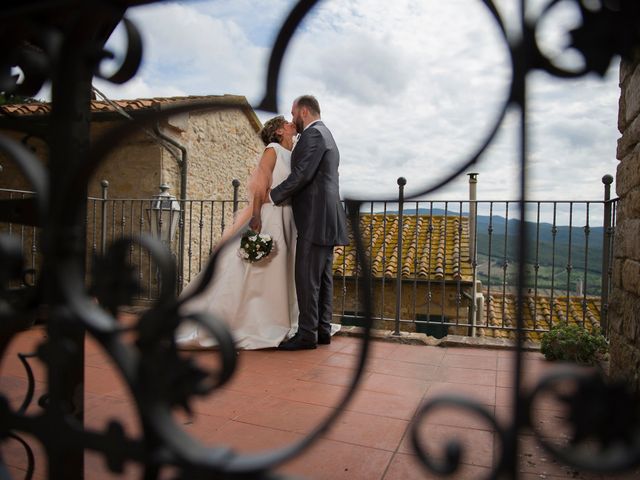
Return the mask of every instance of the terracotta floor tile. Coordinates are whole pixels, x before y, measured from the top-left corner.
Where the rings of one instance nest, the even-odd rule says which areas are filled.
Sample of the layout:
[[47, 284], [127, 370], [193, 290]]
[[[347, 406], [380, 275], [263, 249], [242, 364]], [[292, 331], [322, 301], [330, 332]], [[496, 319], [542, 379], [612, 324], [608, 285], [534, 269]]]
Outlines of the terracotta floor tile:
[[[17, 440], [13, 438], [8, 438], [0, 442], [0, 451], [4, 462], [9, 466], [26, 472], [28, 464], [28, 459], [26, 451], [22, 444]], [[29, 445], [35, 457], [34, 476], [45, 479], [47, 471], [47, 463], [42, 444], [33, 436], [18, 432], [16, 433]], [[24, 478], [24, 476], [19, 476], [18, 478]]]
[[358, 390], [353, 400], [347, 406], [347, 410], [405, 420], [410, 420], [413, 416], [420, 402], [419, 398], [413, 398], [401, 395], [395, 395], [365, 390]]
[[[490, 431], [494, 430], [493, 425], [482, 416], [473, 411], [448, 404], [436, 407], [427, 412], [421, 421], [427, 424], [444, 425]], [[494, 407], [481, 405], [492, 414], [494, 414]]]
[[[533, 355], [529, 352], [524, 352], [522, 356], [522, 364], [524, 369], [549, 369], [554, 367], [554, 363], [546, 361], [543, 356], [537, 353]], [[503, 355], [501, 354], [498, 358], [498, 370], [505, 371], [512, 371], [515, 365], [516, 355], [514, 351], [511, 351]]]
[[209, 441], [211, 434], [232, 421], [222, 417], [199, 413], [189, 416], [180, 410], [173, 413], [173, 418], [178, 427], [194, 439], [204, 445], [211, 446]]
[[295, 382], [295, 379], [288, 377], [285, 372], [278, 376], [270, 376], [262, 374], [245, 371], [241, 371], [235, 373], [231, 379], [224, 385], [225, 389], [233, 390], [255, 396], [262, 397], [266, 396], [277, 390], [281, 389], [285, 385]]
[[404, 395], [412, 397], [422, 398], [427, 389], [430, 384], [426, 381], [409, 378], [387, 375], [376, 373], [371, 373], [364, 381], [361, 388], [372, 391], [397, 395]]
[[472, 385], [461, 383], [437, 382], [433, 382], [427, 391], [424, 397], [425, 401], [437, 396], [442, 396], [453, 395], [462, 396], [482, 404], [492, 406], [496, 403], [495, 387], [482, 385]]
[[505, 387], [496, 387], [496, 406], [509, 407], [513, 405], [514, 389]]
[[277, 471], [293, 475], [297, 475], [315, 480], [377, 480], [381, 478], [383, 473], [390, 461], [392, 453], [387, 451], [379, 450], [325, 439], [321, 439], [301, 455], [285, 465]]
[[213, 392], [206, 396], [199, 396], [194, 398], [191, 405], [192, 410], [196, 413], [221, 417], [228, 419], [234, 419], [246, 411], [255, 408], [255, 404], [263, 398], [263, 395], [256, 396], [229, 389], [222, 388]]
[[433, 380], [436, 378], [438, 367], [434, 365], [421, 364], [388, 359], [372, 359], [367, 368], [372, 372], [427, 381]]
[[271, 394], [275, 397], [298, 402], [330, 407], [335, 407], [342, 400], [348, 389], [345, 387], [307, 381], [295, 381], [275, 391]]
[[[6, 375], [21, 378], [27, 378], [27, 370], [19, 359], [18, 353], [23, 354], [33, 353], [34, 351], [30, 345], [23, 348], [19, 345], [11, 345], [4, 353], [0, 367], [0, 375]], [[29, 357], [26, 360], [31, 369], [35, 380], [39, 382], [46, 382], [47, 378], [47, 370], [44, 364], [36, 357]]]
[[322, 365], [326, 366], [342, 368], [347, 369], [353, 369], [357, 368], [358, 356], [351, 354], [346, 354], [338, 352], [333, 354], [322, 362]]
[[[523, 363], [521, 374], [521, 384], [528, 389], [534, 388], [544, 376], [548, 375], [563, 369], [566, 367], [576, 372], [585, 371], [590, 371], [587, 369], [582, 369], [573, 365], [569, 365], [557, 364], [543, 360], [528, 360]], [[514, 376], [515, 372], [512, 363], [512, 368], [497, 371], [497, 385], [503, 387], [513, 387], [514, 383]]]
[[325, 348], [324, 344], [317, 347], [317, 349], [311, 350], [289, 351], [275, 351], [274, 353], [285, 359], [291, 360], [295, 362], [299, 361], [317, 364], [321, 364], [329, 357], [338, 352], [330, 348]]
[[[483, 405], [504, 424], [512, 420], [511, 404], [514, 352], [464, 348], [444, 348], [373, 341], [363, 381], [354, 398], [326, 435], [300, 457], [289, 462], [279, 470], [315, 479], [388, 479], [441, 478], [426, 472], [416, 461], [406, 432], [419, 405], [441, 395], [457, 394]], [[176, 409], [171, 415], [182, 430], [209, 446], [228, 445], [242, 452], [257, 452], [289, 445], [299, 440], [327, 417], [344, 394], [353, 375], [361, 339], [337, 335], [330, 344], [312, 351], [284, 352], [273, 350], [239, 351], [237, 372], [229, 383], [209, 396], [193, 399], [194, 416], [190, 417]], [[489, 425], [479, 415], [448, 407], [421, 419], [422, 442], [437, 459], [450, 437], [459, 437], [464, 445], [463, 469], [451, 476], [457, 480], [483, 478], [499, 445]], [[124, 424], [126, 433], [135, 437], [140, 431], [140, 420], [124, 382], [96, 341], [87, 336], [86, 348], [85, 421], [89, 429], [104, 430], [111, 418]], [[16, 409], [26, 390], [26, 373], [15, 356], [16, 352], [30, 352], [45, 338], [46, 331], [40, 327], [15, 335], [0, 366], [0, 391]], [[601, 480], [602, 476], [584, 474], [559, 465], [537, 446], [530, 431], [525, 430], [521, 436], [520, 466], [521, 478], [576, 479]], [[536, 398], [532, 420], [553, 442], [565, 441], [563, 421], [566, 407], [550, 395]], [[558, 366], [543, 359], [539, 352], [524, 352], [523, 388], [528, 389]], [[87, 478], [140, 478], [140, 468], [129, 464], [123, 476], [116, 476], [107, 469], [99, 454], [87, 454]], [[24, 476], [24, 452], [17, 442], [4, 441], [0, 447], [3, 456], [18, 479]], [[220, 360], [216, 351], [182, 353], [204, 368], [218, 368]], [[45, 478], [46, 461], [41, 448], [36, 447], [39, 457], [35, 479]], [[46, 369], [36, 358], [31, 363], [39, 379], [46, 380]], [[606, 477], [617, 480], [635, 480], [638, 475], [630, 474]], [[38, 396], [45, 392], [46, 382], [36, 383]], [[170, 468], [159, 478], [172, 479]], [[125, 319], [134, 323], [136, 315]]]
[[[11, 408], [15, 410], [19, 409], [22, 405], [28, 392], [29, 383], [27, 379], [5, 375], [0, 377], [0, 391], [7, 399]], [[27, 408], [27, 413], [32, 413], [41, 412], [41, 408], [38, 404], [38, 401], [42, 395], [46, 393], [46, 383], [36, 381], [34, 384], [34, 390], [31, 402]]]
[[419, 345], [400, 345], [400, 346], [389, 359], [412, 363], [417, 363], [427, 365], [440, 365], [446, 353], [446, 349], [438, 347]]
[[507, 429], [513, 424], [514, 420], [513, 415], [513, 409], [509, 406], [496, 406], [494, 410], [495, 412], [495, 417], [499, 424], [503, 429]]
[[299, 360], [289, 357], [281, 356], [280, 352], [268, 353], [257, 351], [240, 351], [238, 358], [238, 371], [245, 372], [257, 373], [270, 376], [282, 376], [285, 371], [288, 378], [297, 378], [317, 366], [317, 362], [307, 362], [303, 360]]
[[440, 366], [436, 378], [440, 382], [461, 383], [471, 385], [477, 385], [496, 386], [496, 374], [495, 370], [480, 370], [468, 368], [459, 368]]
[[[4, 465], [10, 476], [9, 478], [16, 479], [22, 479], [26, 478], [26, 470], [15, 467], [8, 465]], [[34, 471], [32, 479], [35, 480], [44, 480], [47, 474]]]
[[330, 350], [338, 351], [350, 346], [354, 343], [359, 343], [362, 341], [358, 338], [345, 335], [339, 333], [332, 336], [332, 341], [330, 345], [325, 345], [321, 347], [324, 349], [332, 349]]
[[85, 365], [94, 367], [99, 368], [112, 368], [112, 362], [104, 353], [100, 352], [94, 352], [85, 355]]
[[512, 372], [515, 367], [515, 358], [512, 356], [499, 356], [497, 360], [497, 371], [503, 371]]
[[506, 388], [514, 388], [514, 373], [511, 371], [496, 371], [496, 386]]
[[325, 436], [330, 439], [352, 444], [384, 450], [394, 451], [397, 449], [409, 423], [408, 421], [348, 411], [343, 413]]
[[291, 401], [279, 398], [269, 397], [260, 402], [256, 402], [255, 409], [245, 412], [237, 417], [236, 421], [297, 433], [305, 434], [315, 427], [331, 413], [332, 409], [326, 407], [304, 403]]
[[[396, 453], [393, 458], [384, 477], [384, 480], [438, 480], [446, 477], [433, 473], [422, 465], [415, 455]], [[457, 480], [476, 480], [486, 478], [490, 470], [489, 468], [482, 467], [465, 464], [462, 464], [458, 470], [449, 478], [454, 478]]]
[[118, 371], [111, 368], [100, 368], [89, 366], [85, 366], [85, 392], [101, 395], [129, 397], [129, 390], [123, 378]]
[[250, 453], [263, 452], [281, 448], [292, 444], [302, 438], [303, 435], [291, 432], [235, 421], [229, 421], [218, 428], [212, 429], [203, 436], [203, 440], [205, 444], [211, 447], [232, 447], [239, 455]]
[[[369, 358], [393, 358], [399, 348], [404, 346], [395, 343], [372, 340], [370, 343], [368, 352]], [[362, 339], [358, 339], [354, 342], [352, 342], [341, 349], [340, 353], [358, 356], [360, 354], [362, 346]]]
[[[347, 386], [352, 383], [354, 376], [355, 370], [331, 367], [323, 365], [318, 365], [313, 368], [294, 378], [299, 380], [337, 386]], [[370, 374], [365, 372], [363, 375], [362, 380], [364, 380], [370, 376]]]
[[[420, 445], [427, 452], [437, 458], [442, 454], [443, 450], [449, 442], [455, 440], [459, 441], [462, 447], [461, 463], [491, 468], [493, 460], [493, 433], [488, 431], [423, 423], [420, 427]], [[409, 435], [406, 435], [402, 442], [398, 451], [401, 453], [414, 453]]]
[[495, 349], [480, 348], [468, 347], [447, 347], [447, 353], [459, 354], [460, 355], [480, 356], [493, 358], [497, 358], [500, 354], [501, 350]]
[[85, 394], [85, 425], [89, 428], [100, 431], [105, 431], [111, 421], [115, 421], [121, 424], [124, 428], [125, 434], [136, 437], [142, 434], [141, 420], [134, 403], [128, 398], [97, 395], [90, 394]]
[[[522, 352], [523, 357], [527, 359], [528, 360], [539, 360], [545, 362], [547, 362], [543, 354], [539, 351], [526, 351]], [[515, 351], [515, 350], [511, 352], [512, 353], [516, 352]]]
[[446, 354], [443, 359], [442, 365], [448, 367], [468, 368], [475, 369], [483, 369], [495, 371], [498, 363], [500, 359], [496, 357], [486, 356], [481, 356], [461, 354], [455, 353], [455, 349], [448, 349]]

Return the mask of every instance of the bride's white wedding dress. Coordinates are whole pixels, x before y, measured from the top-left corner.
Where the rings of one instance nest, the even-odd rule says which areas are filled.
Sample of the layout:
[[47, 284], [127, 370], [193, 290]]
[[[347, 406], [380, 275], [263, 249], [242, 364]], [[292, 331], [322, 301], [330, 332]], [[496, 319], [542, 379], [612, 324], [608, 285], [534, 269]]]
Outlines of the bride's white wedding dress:
[[[281, 206], [265, 203], [261, 209], [262, 232], [271, 235], [273, 239], [273, 250], [267, 258], [256, 263], [249, 263], [241, 259], [238, 253], [240, 239], [227, 243], [220, 252], [214, 276], [205, 291], [187, 302], [182, 308], [189, 312], [208, 312], [226, 323], [230, 329], [237, 347], [244, 349], [257, 349], [275, 347], [297, 331], [298, 310], [295, 286], [295, 259], [296, 229], [290, 204]], [[180, 348], [205, 348], [214, 346], [216, 342], [192, 322], [186, 322], [177, 331], [176, 342]], [[272, 186], [276, 185], [286, 179], [291, 170], [290, 162], [291, 152], [275, 142], [266, 146], [276, 151], [276, 160], [272, 176]]]

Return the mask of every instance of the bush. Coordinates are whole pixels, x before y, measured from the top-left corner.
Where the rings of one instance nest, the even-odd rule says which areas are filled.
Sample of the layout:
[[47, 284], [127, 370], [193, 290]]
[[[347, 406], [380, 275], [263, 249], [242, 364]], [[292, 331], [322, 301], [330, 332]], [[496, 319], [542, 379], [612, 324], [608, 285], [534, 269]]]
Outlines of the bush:
[[555, 360], [568, 361], [586, 365], [595, 365], [600, 358], [606, 353], [608, 345], [606, 340], [602, 334], [597, 330], [591, 333], [583, 327], [576, 325], [569, 325], [565, 323], [554, 326], [549, 332], [543, 333], [541, 341], [541, 351], [547, 360]]

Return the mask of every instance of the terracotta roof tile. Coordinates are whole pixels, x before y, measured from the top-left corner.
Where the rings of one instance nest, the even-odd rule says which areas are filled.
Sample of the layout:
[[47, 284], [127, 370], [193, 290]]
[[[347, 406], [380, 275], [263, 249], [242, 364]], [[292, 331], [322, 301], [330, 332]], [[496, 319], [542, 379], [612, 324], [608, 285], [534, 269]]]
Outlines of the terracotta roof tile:
[[[403, 279], [438, 280], [472, 282], [472, 269], [469, 259], [468, 217], [433, 215], [404, 215], [402, 228], [403, 244], [400, 267]], [[365, 248], [370, 252], [371, 273], [374, 278], [395, 278], [398, 270], [398, 254], [397, 243], [399, 223], [397, 214], [367, 214], [361, 216], [360, 227]], [[350, 235], [351, 245], [344, 247], [336, 247], [334, 258], [334, 275], [355, 276], [356, 253], [352, 235]]]
[[[205, 101], [212, 100], [221, 101], [228, 103], [248, 104], [244, 96], [228, 95], [192, 96], [170, 97], [159, 97], [143, 99], [117, 100], [111, 101], [127, 111], [135, 111], [157, 107], [163, 105], [167, 105], [179, 103]], [[51, 110], [51, 104], [47, 102], [32, 102], [34, 103], [12, 104], [4, 105], [0, 106], [0, 113], [5, 112], [20, 115], [43, 114], [49, 114]], [[91, 108], [93, 112], [115, 111], [116, 109], [110, 104], [104, 101], [91, 100]]]
[[[572, 324], [582, 325], [590, 331], [599, 328], [600, 322], [600, 297], [554, 297], [553, 302], [549, 296], [533, 296], [527, 295], [523, 297], [524, 304], [522, 313], [525, 328], [533, 330], [526, 333], [529, 340], [540, 341], [543, 332], [558, 324], [565, 322]], [[516, 332], [500, 328], [516, 328], [516, 307], [517, 300], [515, 294], [493, 294], [485, 298], [485, 306], [482, 315], [482, 323], [485, 327], [478, 328], [479, 336], [506, 338], [514, 338]]]
[[[159, 108], [166, 105], [183, 104], [191, 102], [204, 102], [213, 101], [227, 105], [240, 107], [257, 133], [263, 127], [255, 112], [244, 96], [224, 94], [226, 95], [193, 96], [171, 97], [159, 97], [144, 99], [118, 100], [111, 101], [127, 112], [132, 112], [141, 111], [146, 109]], [[51, 104], [42, 102], [34, 102], [32, 103], [0, 105], [0, 114], [32, 116], [44, 116], [50, 114], [51, 110]], [[91, 110], [93, 113], [104, 112], [115, 112], [116, 110], [110, 103], [103, 101], [91, 100]]]

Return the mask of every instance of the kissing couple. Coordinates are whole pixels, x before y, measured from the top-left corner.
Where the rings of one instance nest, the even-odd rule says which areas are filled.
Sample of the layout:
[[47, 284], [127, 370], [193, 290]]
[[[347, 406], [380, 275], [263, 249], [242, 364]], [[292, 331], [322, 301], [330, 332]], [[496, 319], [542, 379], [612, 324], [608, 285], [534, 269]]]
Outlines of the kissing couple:
[[[277, 348], [283, 350], [313, 349], [331, 342], [333, 303], [333, 246], [348, 244], [346, 215], [340, 199], [338, 170], [340, 155], [332, 134], [322, 121], [319, 102], [312, 95], [303, 95], [294, 100], [291, 111], [292, 123], [279, 116], [266, 122], [260, 134], [266, 148], [248, 183], [249, 206], [238, 214], [231, 229], [223, 237], [248, 229], [269, 235], [273, 242], [272, 252], [259, 262], [250, 263], [239, 257], [240, 238], [225, 242], [219, 253], [215, 274], [203, 292], [185, 302], [180, 309], [188, 312], [208, 312], [228, 325], [238, 348], [246, 349]], [[175, 338], [179, 349], [205, 349], [215, 346], [216, 342], [199, 326], [192, 322], [184, 322], [178, 330]], [[183, 296], [199, 281], [197, 277], [185, 289]], [[299, 136], [294, 149], [294, 139]]]

